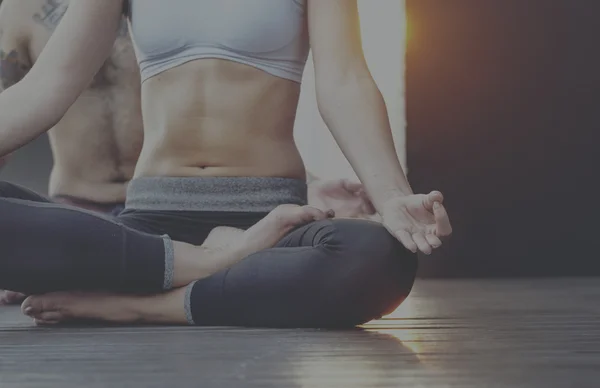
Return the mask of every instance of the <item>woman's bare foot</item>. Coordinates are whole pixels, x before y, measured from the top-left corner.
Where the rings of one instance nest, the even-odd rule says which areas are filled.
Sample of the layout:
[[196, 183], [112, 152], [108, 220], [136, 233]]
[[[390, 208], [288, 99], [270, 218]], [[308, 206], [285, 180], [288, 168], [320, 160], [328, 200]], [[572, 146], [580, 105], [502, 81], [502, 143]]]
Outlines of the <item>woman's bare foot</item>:
[[20, 304], [26, 297], [26, 295], [16, 292], [10, 291], [4, 290], [6, 291], [0, 291], [0, 305], [13, 305]]
[[257, 223], [240, 235], [237, 245], [249, 255], [265, 249], [271, 248], [294, 228], [301, 225], [312, 222], [334, 217], [334, 213], [332, 210], [324, 211], [311, 206], [285, 205], [280, 205]]
[[126, 306], [129, 296], [125, 296], [119, 299], [118, 303], [114, 303], [114, 296], [110, 294], [81, 292], [55, 292], [42, 295], [29, 296], [22, 304], [21, 309], [24, 314], [33, 318], [36, 324], [41, 325], [51, 325], [68, 322], [74, 320], [100, 320], [119, 323], [134, 322], [136, 318], [134, 314], [129, 313]]
[[211, 231], [204, 241], [202, 246], [206, 247], [210, 249], [225, 249], [231, 247], [243, 234], [245, 230], [232, 227], [223, 226], [219, 226], [211, 230]]
[[272, 247], [288, 233], [292, 229], [296, 226], [313, 221], [333, 217], [334, 214], [332, 210], [324, 212], [312, 206], [282, 205], [272, 211], [264, 218], [252, 227], [245, 231], [241, 229], [230, 227], [217, 227], [213, 229], [205, 240], [202, 246], [213, 250], [226, 249], [236, 246], [242, 250], [249, 252], [249, 254]]
[[54, 325], [77, 321], [106, 322], [116, 324], [139, 324], [143, 323], [164, 324], [188, 324], [183, 306], [186, 293], [186, 288], [180, 288], [171, 291], [155, 295], [129, 295], [105, 293], [83, 292], [57, 292], [40, 295], [30, 296], [24, 301], [21, 308], [23, 313], [32, 318], [37, 325]]

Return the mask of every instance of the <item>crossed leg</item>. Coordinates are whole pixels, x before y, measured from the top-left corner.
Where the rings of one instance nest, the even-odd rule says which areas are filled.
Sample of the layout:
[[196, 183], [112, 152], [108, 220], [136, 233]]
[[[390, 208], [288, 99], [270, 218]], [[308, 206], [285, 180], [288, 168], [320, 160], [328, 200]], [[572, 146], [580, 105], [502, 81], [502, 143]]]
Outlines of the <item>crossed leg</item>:
[[[416, 256], [407, 251], [382, 225], [370, 221], [336, 219], [317, 221], [300, 227], [285, 236], [275, 247], [256, 252], [230, 267], [207, 278], [191, 283], [188, 287], [152, 295], [126, 295], [111, 293], [58, 292], [29, 297], [23, 304], [23, 311], [41, 325], [62, 323], [74, 320], [93, 320], [125, 324], [137, 323], [280, 327], [352, 327], [380, 317], [393, 311], [408, 295], [412, 287], [417, 267]], [[228, 230], [235, 236], [239, 231]]]
[[[57, 292], [41, 295], [29, 296], [22, 305], [23, 313], [33, 318], [36, 325], [52, 325], [72, 321], [82, 320], [101, 321], [110, 323], [139, 324], [149, 323], [182, 325], [187, 323], [185, 312], [183, 308], [186, 291], [185, 287], [163, 293], [152, 295], [133, 295], [97, 292]], [[204, 242], [203, 246], [214, 251], [225, 250], [229, 248], [233, 242], [243, 238], [244, 230], [230, 227], [218, 227], [213, 229]]]

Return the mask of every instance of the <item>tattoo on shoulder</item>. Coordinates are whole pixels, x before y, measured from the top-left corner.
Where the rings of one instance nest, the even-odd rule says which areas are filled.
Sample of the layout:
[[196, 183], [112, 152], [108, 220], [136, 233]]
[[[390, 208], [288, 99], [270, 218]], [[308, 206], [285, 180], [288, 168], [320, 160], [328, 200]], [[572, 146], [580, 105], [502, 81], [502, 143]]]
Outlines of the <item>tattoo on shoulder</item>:
[[67, 3], [63, 2], [63, 0], [46, 0], [40, 11], [34, 14], [33, 19], [36, 23], [40, 24], [50, 30], [54, 30], [62, 19], [68, 7]]
[[[33, 15], [33, 20], [37, 23], [52, 31], [56, 28], [64, 16], [68, 8], [68, 3], [64, 2], [64, 0], [46, 0], [41, 10]], [[128, 28], [127, 19], [123, 17], [119, 28], [118, 37], [126, 37], [128, 34]]]
[[0, 84], [5, 89], [19, 82], [27, 73], [30, 69], [30, 66], [24, 63], [17, 50], [6, 52], [0, 48]]

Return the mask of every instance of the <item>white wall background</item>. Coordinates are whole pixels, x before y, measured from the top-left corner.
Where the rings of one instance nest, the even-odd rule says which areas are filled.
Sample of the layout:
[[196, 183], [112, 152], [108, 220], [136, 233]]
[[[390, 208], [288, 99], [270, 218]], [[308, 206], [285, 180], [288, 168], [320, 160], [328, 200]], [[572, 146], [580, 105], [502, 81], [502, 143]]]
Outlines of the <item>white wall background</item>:
[[[385, 99], [399, 157], [405, 168], [405, 126], [404, 83], [404, 61], [405, 23], [404, 0], [359, 0], [359, 5], [364, 51], [371, 72]], [[303, 86], [296, 119], [295, 136], [308, 170], [322, 178], [357, 178], [320, 117], [316, 104], [314, 81], [314, 67], [310, 56], [304, 75]]]

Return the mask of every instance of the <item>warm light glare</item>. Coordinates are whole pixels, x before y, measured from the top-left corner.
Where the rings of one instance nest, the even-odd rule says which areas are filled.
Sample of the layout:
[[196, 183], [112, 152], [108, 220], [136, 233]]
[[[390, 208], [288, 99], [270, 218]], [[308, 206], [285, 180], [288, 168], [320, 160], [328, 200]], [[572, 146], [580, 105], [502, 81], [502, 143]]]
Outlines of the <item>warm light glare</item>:
[[405, 37], [405, 51], [410, 46], [412, 41], [413, 41], [414, 30], [413, 25], [413, 20], [408, 13], [405, 12], [404, 15]]
[[427, 357], [427, 347], [433, 346], [428, 340], [426, 332], [426, 328], [422, 327], [421, 319], [419, 319], [419, 313], [416, 302], [417, 298], [409, 296], [394, 312], [380, 320], [372, 321], [363, 326], [364, 329], [377, 332], [391, 336], [399, 340], [402, 344], [411, 351], [422, 366], [434, 366], [431, 361]]

